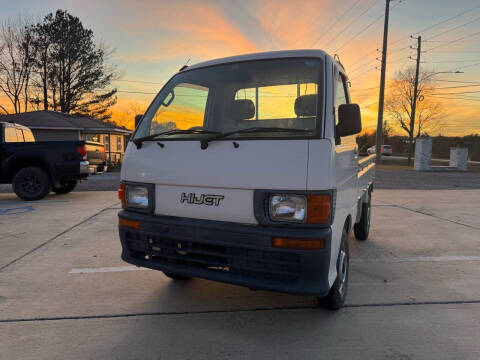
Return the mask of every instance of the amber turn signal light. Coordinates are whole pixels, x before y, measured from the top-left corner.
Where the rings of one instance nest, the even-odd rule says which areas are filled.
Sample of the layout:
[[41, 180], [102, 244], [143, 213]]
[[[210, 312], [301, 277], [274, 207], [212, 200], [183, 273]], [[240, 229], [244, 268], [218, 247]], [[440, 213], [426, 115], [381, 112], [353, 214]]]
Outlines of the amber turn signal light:
[[320, 195], [307, 195], [307, 224], [323, 224], [327, 222], [330, 216], [331, 208], [331, 200], [329, 194], [322, 194]]
[[139, 231], [140, 225], [139, 221], [131, 220], [119, 217], [119, 225], [123, 227], [128, 227]]
[[117, 191], [117, 195], [119, 200], [121, 200], [122, 207], [125, 207], [126, 205], [125, 188], [126, 188], [125, 184], [121, 183], [119, 188]]
[[325, 245], [324, 239], [298, 239], [278, 237], [272, 237], [272, 247], [277, 248], [291, 249], [302, 250], [320, 250], [324, 249]]

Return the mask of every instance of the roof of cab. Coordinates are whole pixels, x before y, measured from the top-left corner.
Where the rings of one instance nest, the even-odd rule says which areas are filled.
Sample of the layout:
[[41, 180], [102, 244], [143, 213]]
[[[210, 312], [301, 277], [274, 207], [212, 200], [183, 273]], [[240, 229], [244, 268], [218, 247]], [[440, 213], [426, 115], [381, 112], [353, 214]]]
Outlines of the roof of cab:
[[281, 58], [309, 57], [325, 58], [325, 56], [331, 56], [322, 50], [306, 49], [301, 50], [293, 50], [277, 51], [254, 53], [222, 58], [207, 61], [195, 64], [184, 68], [180, 71], [185, 71], [200, 68], [216, 65], [238, 62], [246, 61], [261, 60]]
[[19, 128], [29, 130], [29, 128], [25, 126], [11, 121], [5, 122], [1, 121], [0, 124], [4, 124], [5, 126]]

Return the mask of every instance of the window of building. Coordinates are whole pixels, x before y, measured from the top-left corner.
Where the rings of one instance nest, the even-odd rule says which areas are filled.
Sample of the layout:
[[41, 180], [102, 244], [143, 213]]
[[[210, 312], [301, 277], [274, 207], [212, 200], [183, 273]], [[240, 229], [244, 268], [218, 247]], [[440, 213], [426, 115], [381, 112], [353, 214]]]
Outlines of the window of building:
[[102, 135], [100, 134], [84, 134], [83, 136], [84, 140], [89, 141], [101, 143], [103, 143], [102, 139]]
[[121, 152], [123, 151], [122, 142], [122, 136], [117, 136], [117, 151]]

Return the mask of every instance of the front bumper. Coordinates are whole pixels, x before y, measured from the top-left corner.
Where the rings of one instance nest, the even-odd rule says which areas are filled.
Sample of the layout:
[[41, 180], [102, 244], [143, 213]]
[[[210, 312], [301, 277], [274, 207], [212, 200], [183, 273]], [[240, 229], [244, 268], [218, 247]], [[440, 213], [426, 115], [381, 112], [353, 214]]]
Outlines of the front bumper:
[[[122, 210], [119, 217], [140, 222], [139, 230], [128, 227], [119, 226], [123, 260], [134, 265], [160, 270], [190, 277], [196, 277], [245, 286], [254, 289], [260, 289], [312, 296], [326, 296], [329, 291], [328, 275], [330, 262], [331, 229], [280, 228], [165, 216], [148, 215]], [[274, 236], [305, 239], [324, 239], [325, 246], [324, 250], [302, 250], [278, 249], [271, 246], [271, 240]]]

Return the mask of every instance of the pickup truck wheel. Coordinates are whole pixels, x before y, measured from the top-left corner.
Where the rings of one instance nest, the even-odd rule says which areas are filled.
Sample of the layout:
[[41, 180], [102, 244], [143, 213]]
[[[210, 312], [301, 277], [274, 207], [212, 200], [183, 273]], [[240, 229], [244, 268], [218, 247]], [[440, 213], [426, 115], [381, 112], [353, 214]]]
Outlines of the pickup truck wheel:
[[191, 279], [191, 277], [184, 276], [176, 274], [169, 272], [164, 272], [165, 275], [170, 278], [174, 280], [175, 280], [183, 281]]
[[31, 166], [33, 167], [26, 167], [19, 170], [13, 177], [12, 184], [14, 192], [23, 200], [30, 201], [39, 200], [45, 197], [50, 192], [50, 182], [47, 173], [41, 168]]
[[354, 225], [354, 233], [357, 240], [359, 240], [363, 241], [368, 239], [370, 227], [371, 209], [371, 203], [369, 200], [368, 203], [363, 203], [362, 206], [362, 213], [360, 221], [358, 223]]
[[319, 305], [325, 308], [333, 310], [337, 310], [343, 307], [346, 298], [349, 272], [349, 257], [348, 234], [348, 230], [344, 227], [339, 253], [337, 260], [337, 277], [327, 296], [322, 298], [318, 298]]
[[55, 187], [51, 190], [57, 194], [66, 194], [70, 192], [76, 187], [77, 183], [77, 181], [75, 180], [71, 180], [69, 181], [63, 182], [60, 187]]

